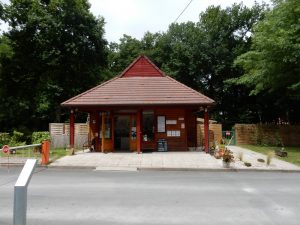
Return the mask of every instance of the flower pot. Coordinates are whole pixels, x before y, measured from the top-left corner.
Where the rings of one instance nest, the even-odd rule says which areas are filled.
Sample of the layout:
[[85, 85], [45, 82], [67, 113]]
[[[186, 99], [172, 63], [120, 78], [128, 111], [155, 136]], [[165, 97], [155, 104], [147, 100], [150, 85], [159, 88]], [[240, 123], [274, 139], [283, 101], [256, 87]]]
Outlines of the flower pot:
[[223, 167], [226, 168], [230, 168], [230, 162], [223, 161]]

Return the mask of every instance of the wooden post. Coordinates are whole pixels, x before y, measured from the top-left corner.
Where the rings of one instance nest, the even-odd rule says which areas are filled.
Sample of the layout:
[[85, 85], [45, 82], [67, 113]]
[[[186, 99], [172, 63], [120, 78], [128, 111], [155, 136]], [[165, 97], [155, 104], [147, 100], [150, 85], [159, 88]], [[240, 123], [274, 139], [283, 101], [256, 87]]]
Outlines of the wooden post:
[[74, 152], [74, 142], [75, 138], [74, 140], [75, 130], [75, 115], [74, 110], [71, 110], [70, 113], [70, 146], [72, 153], [73, 156]]
[[205, 146], [205, 152], [208, 153], [209, 153], [209, 118], [207, 106], [204, 111], [204, 130]]
[[[195, 116], [195, 125], [194, 129], [196, 130], [194, 130], [195, 134], [195, 149], [197, 152], [198, 148], [198, 135], [197, 137], [198, 133], [198, 119], [197, 121], [198, 116], [196, 114]], [[199, 128], [200, 130], [200, 125]]]
[[112, 151], [116, 150], [115, 149], [115, 124], [113, 111], [112, 110], [110, 114], [111, 118], [111, 128], [112, 142]]
[[105, 114], [106, 113], [102, 112], [102, 119], [101, 134], [101, 138], [102, 136], [101, 141], [101, 150], [103, 154], [105, 151], [104, 147], [105, 149]]
[[42, 160], [41, 164], [43, 165], [47, 165], [49, 162], [49, 156], [50, 148], [50, 144], [49, 140], [43, 140], [42, 143]]
[[137, 142], [137, 152], [138, 154], [141, 153], [141, 149], [142, 137], [142, 133], [141, 118], [142, 120], [141, 116], [141, 112], [139, 109], [138, 112], [136, 114], [136, 136], [137, 140], [136, 138]]

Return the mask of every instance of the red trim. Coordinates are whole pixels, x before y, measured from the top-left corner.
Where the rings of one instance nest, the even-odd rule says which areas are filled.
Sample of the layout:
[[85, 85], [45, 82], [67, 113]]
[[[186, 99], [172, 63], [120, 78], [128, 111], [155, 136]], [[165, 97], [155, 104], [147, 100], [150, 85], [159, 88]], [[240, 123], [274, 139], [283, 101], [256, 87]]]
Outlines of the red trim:
[[208, 110], [209, 109], [205, 108], [204, 115], [204, 130], [205, 146], [205, 152], [208, 153], [209, 151], [209, 119]]
[[75, 127], [75, 115], [73, 111], [74, 110], [71, 110], [70, 115], [70, 147], [73, 148], [74, 148], [74, 143]]
[[142, 132], [141, 117], [141, 110], [137, 110], [139, 111], [136, 114], [136, 131], [137, 135], [136, 133], [137, 137], [137, 152], [140, 153], [141, 151], [142, 136]]
[[162, 76], [166, 76], [164, 72], [159, 69], [149, 58], [144, 55], [142, 55], [138, 56], [124, 71], [117, 77], [124, 77], [125, 74], [126, 76], [126, 74], [139, 60], [144, 59], [151, 65], [152, 65], [155, 70], [157, 70], [158, 73]]
[[111, 132], [112, 142], [112, 148], [114, 151], [115, 145], [115, 116], [112, 111], [110, 112], [111, 118], [111, 126], [112, 132], [111, 130], [112, 134]]

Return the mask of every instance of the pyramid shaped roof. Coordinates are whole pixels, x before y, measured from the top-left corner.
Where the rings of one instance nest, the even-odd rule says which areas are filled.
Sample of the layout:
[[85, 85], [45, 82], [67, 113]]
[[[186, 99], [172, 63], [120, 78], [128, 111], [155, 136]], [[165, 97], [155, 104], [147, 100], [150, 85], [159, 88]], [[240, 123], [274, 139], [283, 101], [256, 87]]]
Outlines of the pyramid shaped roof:
[[145, 56], [142, 55], [137, 58], [118, 76], [70, 99], [62, 103], [61, 105], [67, 107], [94, 106], [127, 106], [150, 105], [213, 105], [214, 101], [208, 97], [194, 90], [166, 75]]

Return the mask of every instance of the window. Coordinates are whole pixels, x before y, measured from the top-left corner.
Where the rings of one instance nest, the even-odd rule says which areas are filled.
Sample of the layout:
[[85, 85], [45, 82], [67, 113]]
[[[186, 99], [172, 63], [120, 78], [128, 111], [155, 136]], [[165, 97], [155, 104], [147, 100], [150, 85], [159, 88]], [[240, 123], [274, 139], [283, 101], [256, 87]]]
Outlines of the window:
[[[105, 118], [105, 133], [104, 137], [107, 139], [110, 139], [112, 137], [111, 126], [112, 122], [111, 124], [111, 117], [108, 115], [106, 115]], [[100, 124], [100, 130], [99, 134], [100, 133], [99, 137], [102, 138], [102, 116], [100, 112], [100, 120], [99, 118]]]
[[166, 124], [166, 120], [165, 116], [157, 116], [157, 132], [162, 133], [166, 132], [165, 131]]
[[136, 140], [136, 118], [137, 117], [133, 116], [131, 118], [131, 140]]

